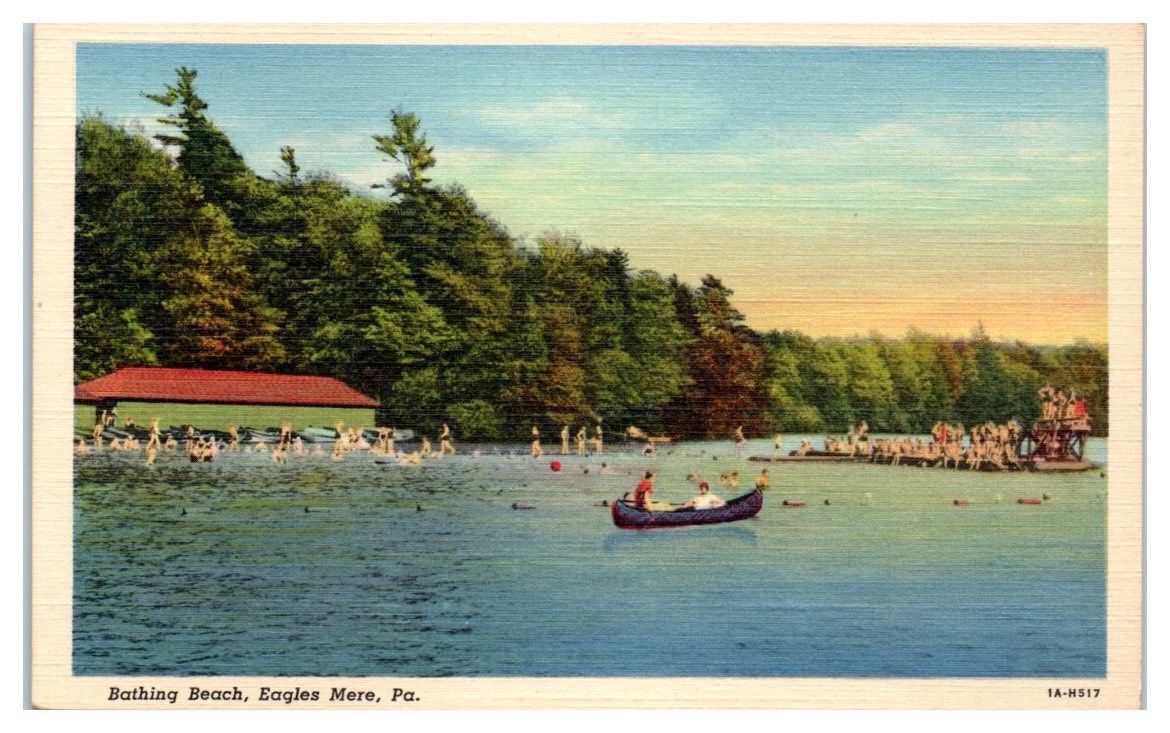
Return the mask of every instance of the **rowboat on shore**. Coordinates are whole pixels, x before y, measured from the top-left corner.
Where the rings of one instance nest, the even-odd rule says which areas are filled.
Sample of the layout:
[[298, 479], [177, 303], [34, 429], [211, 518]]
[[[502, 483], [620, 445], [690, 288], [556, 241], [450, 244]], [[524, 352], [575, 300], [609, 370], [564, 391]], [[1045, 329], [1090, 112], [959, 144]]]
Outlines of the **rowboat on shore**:
[[686, 509], [678, 509], [671, 511], [654, 511], [638, 509], [629, 500], [619, 499], [613, 503], [611, 513], [614, 524], [622, 529], [646, 529], [724, 523], [747, 519], [759, 513], [763, 505], [763, 493], [758, 489], [730, 500], [722, 507], [702, 510]]

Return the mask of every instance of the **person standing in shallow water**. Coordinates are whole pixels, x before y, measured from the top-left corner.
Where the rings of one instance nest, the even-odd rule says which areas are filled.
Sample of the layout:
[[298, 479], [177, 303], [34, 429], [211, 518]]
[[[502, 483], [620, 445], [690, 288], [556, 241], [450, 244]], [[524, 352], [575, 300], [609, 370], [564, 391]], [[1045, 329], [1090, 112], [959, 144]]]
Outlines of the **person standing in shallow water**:
[[570, 431], [569, 427], [566, 423], [562, 428], [560, 433], [561, 443], [561, 455], [569, 455], [569, 435]]
[[534, 458], [540, 458], [543, 454], [540, 442], [540, 433], [538, 427], [534, 425], [531, 432], [533, 439], [531, 447], [531, 453]]
[[601, 454], [603, 451], [603, 432], [600, 423], [598, 423], [595, 428], [595, 435], [593, 439], [594, 451], [595, 454]]
[[744, 434], [742, 425], [735, 428], [735, 455], [742, 455], [746, 442], [746, 438]]
[[576, 442], [579, 456], [584, 456], [586, 451], [586, 444], [587, 428], [583, 424], [576, 435]]
[[[150, 423], [150, 431], [148, 443], [146, 447], [148, 452], [152, 447], [157, 450], [161, 447], [159, 424], [159, 418], [153, 416]], [[148, 464], [154, 462], [151, 459]]]
[[456, 453], [451, 440], [451, 431], [447, 423], [443, 423], [442, 428], [442, 432], [440, 438], [440, 455], [445, 455], [449, 454], [453, 455]]

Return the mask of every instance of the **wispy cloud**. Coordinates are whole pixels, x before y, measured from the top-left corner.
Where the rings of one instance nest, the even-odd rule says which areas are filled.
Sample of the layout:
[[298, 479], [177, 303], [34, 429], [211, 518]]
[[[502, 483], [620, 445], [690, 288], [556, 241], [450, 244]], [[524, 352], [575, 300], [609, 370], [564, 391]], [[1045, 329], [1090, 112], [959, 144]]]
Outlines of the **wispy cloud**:
[[1042, 137], [1058, 139], [1069, 136], [1070, 130], [1068, 122], [1058, 118], [1047, 118], [1043, 119], [1026, 119], [1006, 121], [1001, 123], [998, 127], [999, 132], [1004, 135], [1028, 138]]
[[627, 125], [630, 117], [626, 114], [602, 111], [590, 104], [567, 95], [563, 95], [540, 101], [526, 107], [491, 106], [478, 110], [476, 115], [483, 124], [503, 128], [528, 132], [537, 131], [554, 131], [561, 132], [586, 129], [597, 130], [615, 129]]
[[856, 136], [856, 140], [863, 142], [872, 142], [896, 139], [903, 139], [921, 134], [921, 129], [915, 125], [902, 122], [891, 122], [881, 124], [865, 129]]

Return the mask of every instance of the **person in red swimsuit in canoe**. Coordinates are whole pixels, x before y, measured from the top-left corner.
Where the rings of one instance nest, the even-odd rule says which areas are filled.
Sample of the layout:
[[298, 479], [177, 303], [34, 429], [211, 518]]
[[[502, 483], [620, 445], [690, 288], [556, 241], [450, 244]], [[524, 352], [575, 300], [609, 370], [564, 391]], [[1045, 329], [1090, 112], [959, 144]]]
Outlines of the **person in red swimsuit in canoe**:
[[653, 472], [646, 471], [643, 478], [637, 485], [633, 495], [632, 502], [636, 508], [645, 510], [648, 509], [651, 502], [650, 496], [653, 491], [653, 486], [655, 479]]

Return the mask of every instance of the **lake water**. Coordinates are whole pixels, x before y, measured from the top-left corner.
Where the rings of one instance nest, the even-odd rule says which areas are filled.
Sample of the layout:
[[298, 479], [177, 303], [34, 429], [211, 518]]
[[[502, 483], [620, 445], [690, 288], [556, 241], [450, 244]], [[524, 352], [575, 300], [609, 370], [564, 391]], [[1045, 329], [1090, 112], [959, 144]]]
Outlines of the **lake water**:
[[[1105, 479], [1096, 471], [1072, 475], [1006, 474], [854, 464], [773, 464], [773, 485], [759, 517], [729, 525], [639, 532], [617, 530], [601, 502], [630, 491], [645, 468], [659, 471], [656, 499], [681, 502], [695, 493], [684, 476], [698, 470], [725, 499], [736, 492], [715, 485], [720, 472], [738, 470], [746, 488], [762, 466], [734, 456], [727, 442], [684, 443], [648, 458], [635, 451], [588, 458], [510, 455], [455, 456], [416, 467], [377, 465], [371, 455], [351, 455], [342, 464], [311, 456], [272, 466], [265, 455], [238, 454], [200, 465], [171, 454], [146, 469], [141, 454], [87, 455], [75, 460], [73, 668], [78, 675], [656, 676], [999, 677], [1105, 676]], [[1093, 439], [1088, 458], [1105, 463], [1105, 441]], [[772, 453], [771, 442], [752, 440], [747, 455]], [[1051, 496], [1042, 506], [1018, 505], [1016, 498]], [[783, 508], [782, 499], [805, 500], [805, 508]], [[553, 458], [566, 464], [559, 474], [549, 470]], [[532, 503], [535, 510], [512, 510], [514, 502]]]

